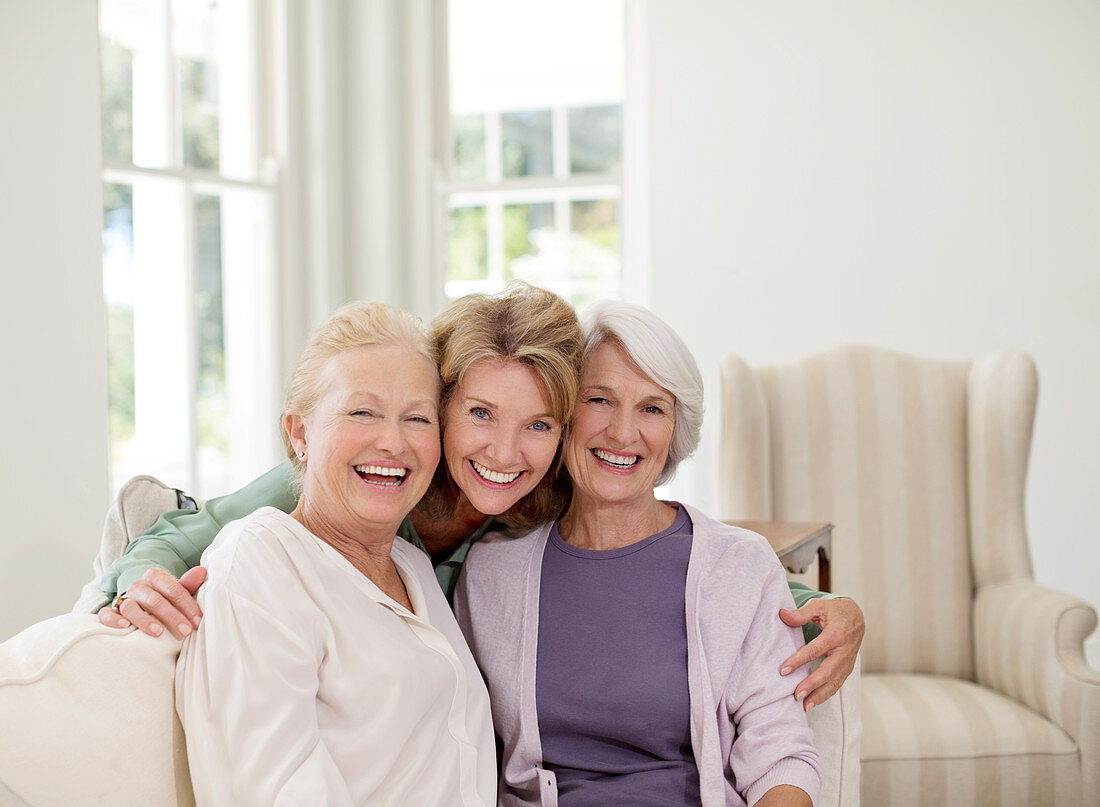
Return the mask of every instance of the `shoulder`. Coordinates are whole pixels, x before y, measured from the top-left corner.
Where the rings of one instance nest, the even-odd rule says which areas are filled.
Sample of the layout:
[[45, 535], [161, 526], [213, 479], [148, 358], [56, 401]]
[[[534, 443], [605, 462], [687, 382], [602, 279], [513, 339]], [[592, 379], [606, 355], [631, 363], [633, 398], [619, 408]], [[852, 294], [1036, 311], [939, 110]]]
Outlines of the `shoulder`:
[[240, 586], [259, 576], [266, 577], [275, 569], [295, 567], [304, 556], [317, 551], [305, 529], [292, 517], [273, 507], [262, 507], [244, 517], [226, 524], [203, 555], [202, 562], [207, 567], [210, 582]]
[[553, 522], [547, 522], [525, 532], [490, 532], [469, 547], [465, 568], [484, 566], [495, 567], [520, 563], [531, 557], [540, 546], [544, 544]]
[[461, 598], [473, 608], [480, 604], [493, 608], [503, 600], [516, 598], [521, 592], [526, 591], [532, 565], [541, 555], [540, 549], [544, 546], [552, 524], [548, 522], [527, 532], [519, 534], [497, 532], [488, 534], [471, 546], [465, 561], [458, 585]]
[[714, 520], [691, 505], [682, 505], [687, 511], [693, 526], [693, 550], [705, 555], [709, 564], [747, 566], [757, 569], [770, 569], [779, 567], [778, 559], [767, 540], [755, 532]]

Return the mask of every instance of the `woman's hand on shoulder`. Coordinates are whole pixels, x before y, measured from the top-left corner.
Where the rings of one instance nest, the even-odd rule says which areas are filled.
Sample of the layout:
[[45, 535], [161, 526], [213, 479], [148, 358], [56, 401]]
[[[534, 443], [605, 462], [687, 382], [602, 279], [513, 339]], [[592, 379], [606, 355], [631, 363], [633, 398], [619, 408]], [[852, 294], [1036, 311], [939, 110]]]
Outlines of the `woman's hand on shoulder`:
[[178, 638], [183, 638], [197, 628], [202, 615], [194, 596], [206, 579], [207, 573], [204, 567], [198, 566], [189, 570], [178, 580], [167, 571], [157, 568], [150, 569], [138, 580], [130, 584], [118, 607], [106, 606], [98, 612], [99, 621], [110, 627], [123, 628], [132, 625], [150, 636], [160, 636], [166, 627]]
[[854, 668], [865, 630], [864, 618], [861, 610], [854, 600], [846, 598], [814, 598], [797, 610], [780, 609], [779, 616], [790, 627], [800, 627], [813, 620], [821, 629], [820, 634], [782, 663], [780, 672], [783, 676], [819, 657], [823, 659], [818, 668], [798, 684], [794, 692], [795, 699], [803, 701], [806, 711], [819, 705], [836, 693]]

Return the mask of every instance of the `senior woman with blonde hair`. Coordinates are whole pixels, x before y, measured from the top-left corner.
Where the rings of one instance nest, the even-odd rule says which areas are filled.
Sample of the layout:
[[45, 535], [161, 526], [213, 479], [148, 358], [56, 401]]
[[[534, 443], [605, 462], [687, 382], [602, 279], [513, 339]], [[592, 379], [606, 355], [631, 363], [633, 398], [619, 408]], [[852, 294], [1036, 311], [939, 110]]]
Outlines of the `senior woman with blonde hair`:
[[778, 669], [803, 642], [799, 631], [776, 620], [778, 609], [794, 605], [781, 566], [763, 537], [715, 522], [690, 506], [657, 500], [653, 492], [697, 446], [703, 409], [702, 379], [693, 357], [676, 333], [646, 308], [609, 300], [591, 306], [585, 317], [585, 357], [577, 404], [563, 456], [573, 495], [562, 517], [515, 539], [491, 535], [470, 550], [456, 593], [455, 612], [488, 683], [496, 728], [503, 746], [500, 805], [728, 805], [809, 806], [820, 785], [820, 770], [804, 713]]
[[359, 804], [491, 805], [495, 796], [496, 761], [486, 691], [426, 556], [394, 535], [427, 488], [439, 462], [439, 376], [433, 347], [414, 317], [379, 303], [345, 307], [318, 329], [305, 348], [291, 382], [283, 417], [284, 439], [300, 482], [301, 495], [290, 514], [268, 506], [226, 526], [202, 557], [210, 577], [198, 595], [206, 617], [183, 644], [177, 667], [176, 696], [198, 805]]

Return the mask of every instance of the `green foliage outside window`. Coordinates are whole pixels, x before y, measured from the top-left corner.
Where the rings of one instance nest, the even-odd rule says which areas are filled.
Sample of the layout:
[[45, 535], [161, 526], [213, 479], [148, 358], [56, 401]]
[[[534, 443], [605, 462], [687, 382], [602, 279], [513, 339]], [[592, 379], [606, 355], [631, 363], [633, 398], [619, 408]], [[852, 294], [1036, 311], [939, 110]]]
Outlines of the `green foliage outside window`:
[[447, 234], [447, 274], [449, 280], [466, 280], [483, 279], [488, 277], [488, 251], [486, 229], [486, 210], [482, 207], [454, 208], [449, 212]]

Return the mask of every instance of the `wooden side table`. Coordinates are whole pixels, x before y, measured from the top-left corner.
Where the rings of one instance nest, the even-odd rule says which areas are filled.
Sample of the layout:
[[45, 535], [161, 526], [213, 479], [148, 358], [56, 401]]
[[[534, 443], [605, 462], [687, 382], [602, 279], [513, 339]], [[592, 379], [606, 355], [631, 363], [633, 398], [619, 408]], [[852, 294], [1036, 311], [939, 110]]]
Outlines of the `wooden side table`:
[[824, 592], [830, 592], [830, 575], [829, 562], [831, 551], [831, 536], [834, 525], [826, 522], [814, 523], [762, 521], [728, 521], [724, 523], [756, 532], [767, 539], [786, 569], [793, 573], [804, 573], [816, 557], [818, 561], [818, 589]]

